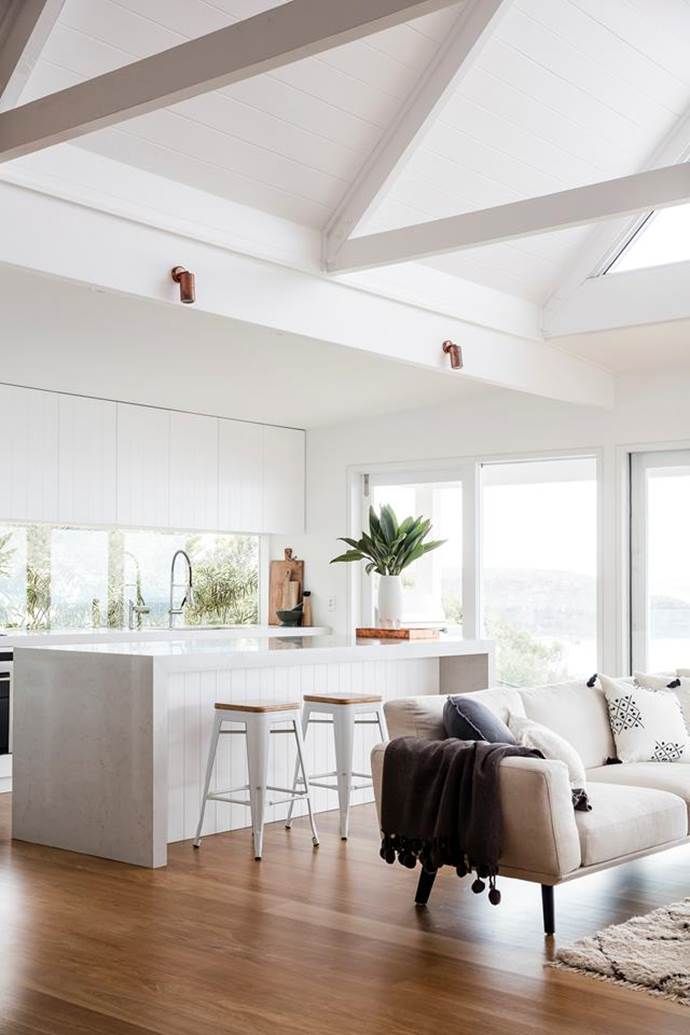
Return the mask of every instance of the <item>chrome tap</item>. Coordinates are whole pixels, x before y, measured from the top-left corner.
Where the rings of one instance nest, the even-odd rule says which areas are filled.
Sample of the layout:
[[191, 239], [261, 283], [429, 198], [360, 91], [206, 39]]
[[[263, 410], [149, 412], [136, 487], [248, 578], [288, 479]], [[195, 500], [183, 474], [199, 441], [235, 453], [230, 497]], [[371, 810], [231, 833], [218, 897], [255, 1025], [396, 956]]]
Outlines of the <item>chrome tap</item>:
[[128, 557], [132, 560], [135, 568], [135, 579], [134, 583], [124, 583], [123, 590], [127, 589], [128, 585], [132, 585], [135, 591], [135, 599], [128, 598], [128, 628], [134, 631], [136, 618], [136, 627], [141, 629], [142, 623], [141, 619], [143, 615], [150, 614], [150, 609], [146, 604], [141, 591], [141, 575], [139, 563], [135, 555], [128, 551], [124, 551], [123, 558], [125, 562]]
[[[183, 614], [185, 605], [193, 605], [192, 566], [189, 556], [185, 550], [179, 549], [174, 554], [172, 559], [170, 575], [170, 605], [168, 610], [169, 618], [169, 629], [174, 628], [174, 616]], [[185, 559], [187, 567], [187, 579], [186, 583], [176, 584], [174, 580], [175, 576], [175, 567], [178, 556], [182, 556]], [[174, 590], [177, 588], [183, 588], [185, 592], [184, 596], [178, 609], [174, 607]]]

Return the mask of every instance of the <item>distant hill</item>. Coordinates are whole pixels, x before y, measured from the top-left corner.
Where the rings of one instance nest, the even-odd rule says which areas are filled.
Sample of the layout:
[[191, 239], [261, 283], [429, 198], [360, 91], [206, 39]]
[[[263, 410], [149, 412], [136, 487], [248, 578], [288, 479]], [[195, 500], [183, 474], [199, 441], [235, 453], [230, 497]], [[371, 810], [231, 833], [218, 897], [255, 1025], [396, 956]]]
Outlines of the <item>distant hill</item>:
[[[597, 589], [596, 578], [560, 571], [525, 569], [489, 570], [485, 572], [485, 608], [490, 615], [492, 608], [497, 608], [508, 623], [520, 628], [527, 628], [539, 635], [580, 639], [593, 635], [592, 616], [596, 611]], [[675, 597], [659, 596], [651, 599], [653, 631], [655, 636], [662, 638], [690, 637], [690, 602]]]

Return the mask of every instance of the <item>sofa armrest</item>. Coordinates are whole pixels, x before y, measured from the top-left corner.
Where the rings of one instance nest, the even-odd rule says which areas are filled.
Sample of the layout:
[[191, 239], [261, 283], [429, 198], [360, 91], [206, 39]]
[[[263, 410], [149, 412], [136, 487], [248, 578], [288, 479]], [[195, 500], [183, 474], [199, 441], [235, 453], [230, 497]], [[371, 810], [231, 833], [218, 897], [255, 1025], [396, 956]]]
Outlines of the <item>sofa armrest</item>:
[[[556, 882], [581, 866], [580, 842], [573, 809], [567, 766], [559, 761], [520, 757], [508, 757], [500, 763], [500, 788], [503, 817], [503, 849], [500, 869], [514, 876], [546, 883]], [[373, 747], [371, 758], [375, 800], [380, 825], [380, 807], [385, 743]]]

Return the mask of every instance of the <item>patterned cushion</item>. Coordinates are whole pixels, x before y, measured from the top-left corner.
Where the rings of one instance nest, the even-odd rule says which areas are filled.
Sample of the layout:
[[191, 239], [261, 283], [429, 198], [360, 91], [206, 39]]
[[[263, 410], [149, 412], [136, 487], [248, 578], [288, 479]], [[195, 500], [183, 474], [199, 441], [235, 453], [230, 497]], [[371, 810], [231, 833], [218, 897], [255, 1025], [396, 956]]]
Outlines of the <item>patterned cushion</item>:
[[617, 756], [621, 762], [690, 762], [690, 740], [679, 701], [674, 694], [638, 687], [600, 675], [601, 685], [606, 697], [612, 734], [616, 745]]

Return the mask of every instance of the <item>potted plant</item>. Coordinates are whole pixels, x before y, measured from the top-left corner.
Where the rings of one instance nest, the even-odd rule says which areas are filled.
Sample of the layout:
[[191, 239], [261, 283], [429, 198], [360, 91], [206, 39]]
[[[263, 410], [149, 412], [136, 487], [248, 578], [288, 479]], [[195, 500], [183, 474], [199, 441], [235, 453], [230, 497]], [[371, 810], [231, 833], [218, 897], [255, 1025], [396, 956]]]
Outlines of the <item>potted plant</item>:
[[350, 546], [349, 550], [333, 559], [331, 563], [366, 561], [365, 569], [368, 575], [375, 571], [380, 577], [378, 596], [378, 621], [384, 626], [399, 626], [402, 615], [402, 593], [401, 574], [404, 569], [427, 553], [444, 544], [445, 540], [425, 541], [432, 527], [430, 519], [407, 517], [399, 524], [394, 511], [390, 505], [384, 503], [378, 515], [372, 506], [369, 510], [369, 533], [363, 531], [359, 540], [341, 537], [341, 541]]

